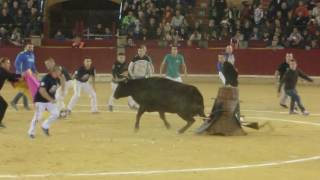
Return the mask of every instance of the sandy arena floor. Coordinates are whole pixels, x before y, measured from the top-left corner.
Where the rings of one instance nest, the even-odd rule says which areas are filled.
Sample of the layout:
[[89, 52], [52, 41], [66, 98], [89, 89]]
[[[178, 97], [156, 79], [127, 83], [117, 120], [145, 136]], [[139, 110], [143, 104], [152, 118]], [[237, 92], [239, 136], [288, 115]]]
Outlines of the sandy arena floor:
[[[267, 180], [271, 179], [292, 180], [318, 180], [320, 173], [320, 109], [319, 102], [320, 98], [319, 87], [300, 87], [299, 92], [306, 107], [310, 111], [311, 115], [307, 117], [300, 115], [288, 115], [287, 110], [279, 107], [274, 85], [240, 85], [241, 109], [247, 120], [262, 122], [270, 121], [274, 129], [267, 127], [259, 131], [245, 129], [249, 136], [236, 137], [199, 136], [193, 133], [201, 124], [200, 118], [184, 135], [179, 135], [175, 132], [186, 123], [177, 116], [168, 114], [167, 117], [172, 126], [171, 131], [166, 129], [157, 114], [147, 112], [142, 118], [140, 132], [134, 133], [133, 129], [135, 117], [135, 112], [128, 109], [126, 99], [116, 101], [117, 106], [114, 112], [107, 112], [106, 104], [110, 91], [110, 87], [107, 83], [98, 85], [98, 100], [101, 113], [94, 115], [90, 113], [89, 100], [87, 95], [83, 95], [72, 115], [67, 119], [57, 121], [51, 128], [52, 137], [45, 137], [38, 127], [36, 139], [32, 140], [27, 137], [27, 130], [34, 112], [21, 110], [17, 112], [10, 108], [4, 121], [8, 128], [0, 130], [0, 179], [16, 179], [35, 180], [39, 179], [60, 180], [83, 180], [88, 179], [99, 180], [112, 179], [167, 180], [210, 179], [229, 180], [242, 179]], [[219, 84], [206, 83], [192, 83], [200, 89], [205, 99], [206, 111], [210, 111], [213, 102], [212, 98], [216, 96]], [[7, 85], [1, 93], [8, 101], [15, 95], [16, 91]]]

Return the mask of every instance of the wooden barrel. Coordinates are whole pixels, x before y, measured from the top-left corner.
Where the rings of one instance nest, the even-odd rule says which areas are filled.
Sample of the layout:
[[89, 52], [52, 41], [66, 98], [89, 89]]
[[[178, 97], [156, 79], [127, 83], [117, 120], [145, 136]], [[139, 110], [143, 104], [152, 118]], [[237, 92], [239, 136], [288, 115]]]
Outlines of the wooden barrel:
[[219, 91], [212, 110], [212, 114], [210, 116], [209, 122], [206, 123], [208, 124], [203, 126], [207, 128], [202, 128], [203, 131], [206, 130], [208, 134], [215, 135], [235, 136], [240, 135], [246, 135], [246, 132], [242, 129], [241, 124], [238, 118], [238, 117], [240, 113], [239, 100], [239, 96], [238, 89], [234, 87], [220, 87]]
[[217, 99], [226, 100], [237, 100], [235, 101], [239, 100], [239, 95], [238, 88], [234, 87], [221, 87], [218, 92]]

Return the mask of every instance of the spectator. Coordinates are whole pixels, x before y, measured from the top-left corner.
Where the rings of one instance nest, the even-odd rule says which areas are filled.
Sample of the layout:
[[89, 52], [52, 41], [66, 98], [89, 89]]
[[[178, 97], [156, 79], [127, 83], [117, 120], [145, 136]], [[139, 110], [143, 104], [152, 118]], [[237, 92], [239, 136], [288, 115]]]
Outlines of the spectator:
[[280, 45], [279, 40], [279, 38], [275, 36], [274, 36], [272, 41], [271, 44], [272, 45], [267, 46], [267, 48], [274, 49], [283, 49], [284, 47]]
[[250, 40], [260, 40], [261, 38], [261, 34], [260, 36], [259, 30], [256, 26], [255, 28], [254, 26], [253, 31], [251, 35]]
[[104, 35], [105, 33], [105, 29], [103, 29], [102, 24], [99, 23], [99, 25], [98, 23], [92, 33], [96, 35]]
[[295, 15], [298, 16], [307, 17], [309, 16], [309, 12], [303, 1], [300, 0], [299, 3], [298, 7], [295, 9]]
[[135, 25], [135, 19], [137, 19], [133, 16], [133, 12], [131, 11], [129, 11], [128, 15], [124, 17], [123, 21], [122, 19], [122, 24], [123, 28], [126, 32], [131, 31], [132, 31]]
[[85, 44], [81, 39], [82, 38], [78, 36], [77, 35], [74, 39], [72, 46], [74, 48], [81, 48], [79, 49], [84, 48]]
[[320, 2], [319, 2], [315, 5], [317, 6], [313, 8], [312, 13], [313, 18], [315, 18], [317, 25], [320, 26]]
[[3, 44], [7, 44], [8, 42], [8, 38], [9, 40], [8, 36], [9, 36], [6, 29], [4, 27], [0, 27], [0, 39]]
[[17, 46], [22, 46], [22, 40], [20, 31], [17, 27], [15, 28], [14, 29], [11, 35], [10, 40], [11, 43]]
[[0, 25], [4, 27], [6, 29], [7, 29], [11, 28], [14, 22], [12, 18], [8, 13], [8, 10], [4, 8], [3, 8], [1, 13], [0, 20]]
[[62, 30], [58, 30], [55, 35], [54, 38], [55, 39], [60, 41], [64, 41], [66, 39], [62, 32], [60, 31]]
[[300, 31], [303, 31], [306, 27], [309, 20], [309, 17], [307, 16], [303, 16], [303, 12], [298, 12], [297, 18], [296, 16], [294, 19], [293, 25], [297, 27]]
[[180, 29], [184, 21], [184, 16], [181, 15], [179, 9], [178, 11], [177, 9], [176, 14], [172, 19], [171, 22], [171, 26], [175, 29], [180, 31]]
[[112, 37], [112, 33], [108, 27], [107, 27], [104, 29], [105, 39], [111, 39]]
[[263, 13], [262, 5], [259, 5], [254, 11], [254, 21], [256, 26], [259, 26], [260, 25], [262, 20], [263, 20], [264, 16], [264, 11]]
[[294, 28], [293, 31], [288, 38], [289, 44], [290, 42], [290, 47], [295, 48], [296, 48], [300, 47], [302, 42], [303, 38], [301, 34], [298, 29], [299, 28]]

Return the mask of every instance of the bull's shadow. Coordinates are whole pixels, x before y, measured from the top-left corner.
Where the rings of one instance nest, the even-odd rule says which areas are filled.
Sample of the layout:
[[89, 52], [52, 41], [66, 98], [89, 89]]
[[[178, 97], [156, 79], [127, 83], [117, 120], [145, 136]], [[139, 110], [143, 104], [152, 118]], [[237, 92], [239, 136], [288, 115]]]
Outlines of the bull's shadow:
[[175, 113], [188, 123], [177, 132], [184, 133], [195, 121], [194, 116], [201, 115], [199, 116], [205, 117], [204, 108], [203, 97], [197, 88], [193, 86], [177, 82], [162, 78], [156, 77], [151, 77], [153, 78], [144, 79], [128, 80], [120, 83], [115, 92], [114, 96], [116, 99], [131, 96], [139, 105], [138, 111], [136, 117], [135, 130], [138, 131], [140, 127], [140, 119], [144, 112], [158, 112], [166, 127], [166, 128], [170, 129], [170, 125], [165, 116], [165, 112], [171, 113]]

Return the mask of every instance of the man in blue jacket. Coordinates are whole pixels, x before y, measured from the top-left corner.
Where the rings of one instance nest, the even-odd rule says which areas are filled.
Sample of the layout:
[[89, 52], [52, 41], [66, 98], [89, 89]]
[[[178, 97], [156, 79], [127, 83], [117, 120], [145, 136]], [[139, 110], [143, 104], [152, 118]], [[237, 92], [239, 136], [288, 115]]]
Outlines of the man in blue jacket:
[[[34, 48], [33, 44], [29, 43], [25, 45], [24, 51], [23, 51], [18, 54], [15, 61], [16, 74], [18, 74], [22, 75], [27, 71], [30, 69], [33, 72], [31, 73], [37, 74], [37, 71], [35, 65], [35, 61]], [[18, 110], [17, 105], [17, 104], [21, 97], [23, 100], [24, 107], [26, 110], [30, 110], [29, 106], [28, 105], [28, 99], [26, 95], [23, 91], [20, 91], [13, 99], [10, 104], [14, 109]]]

